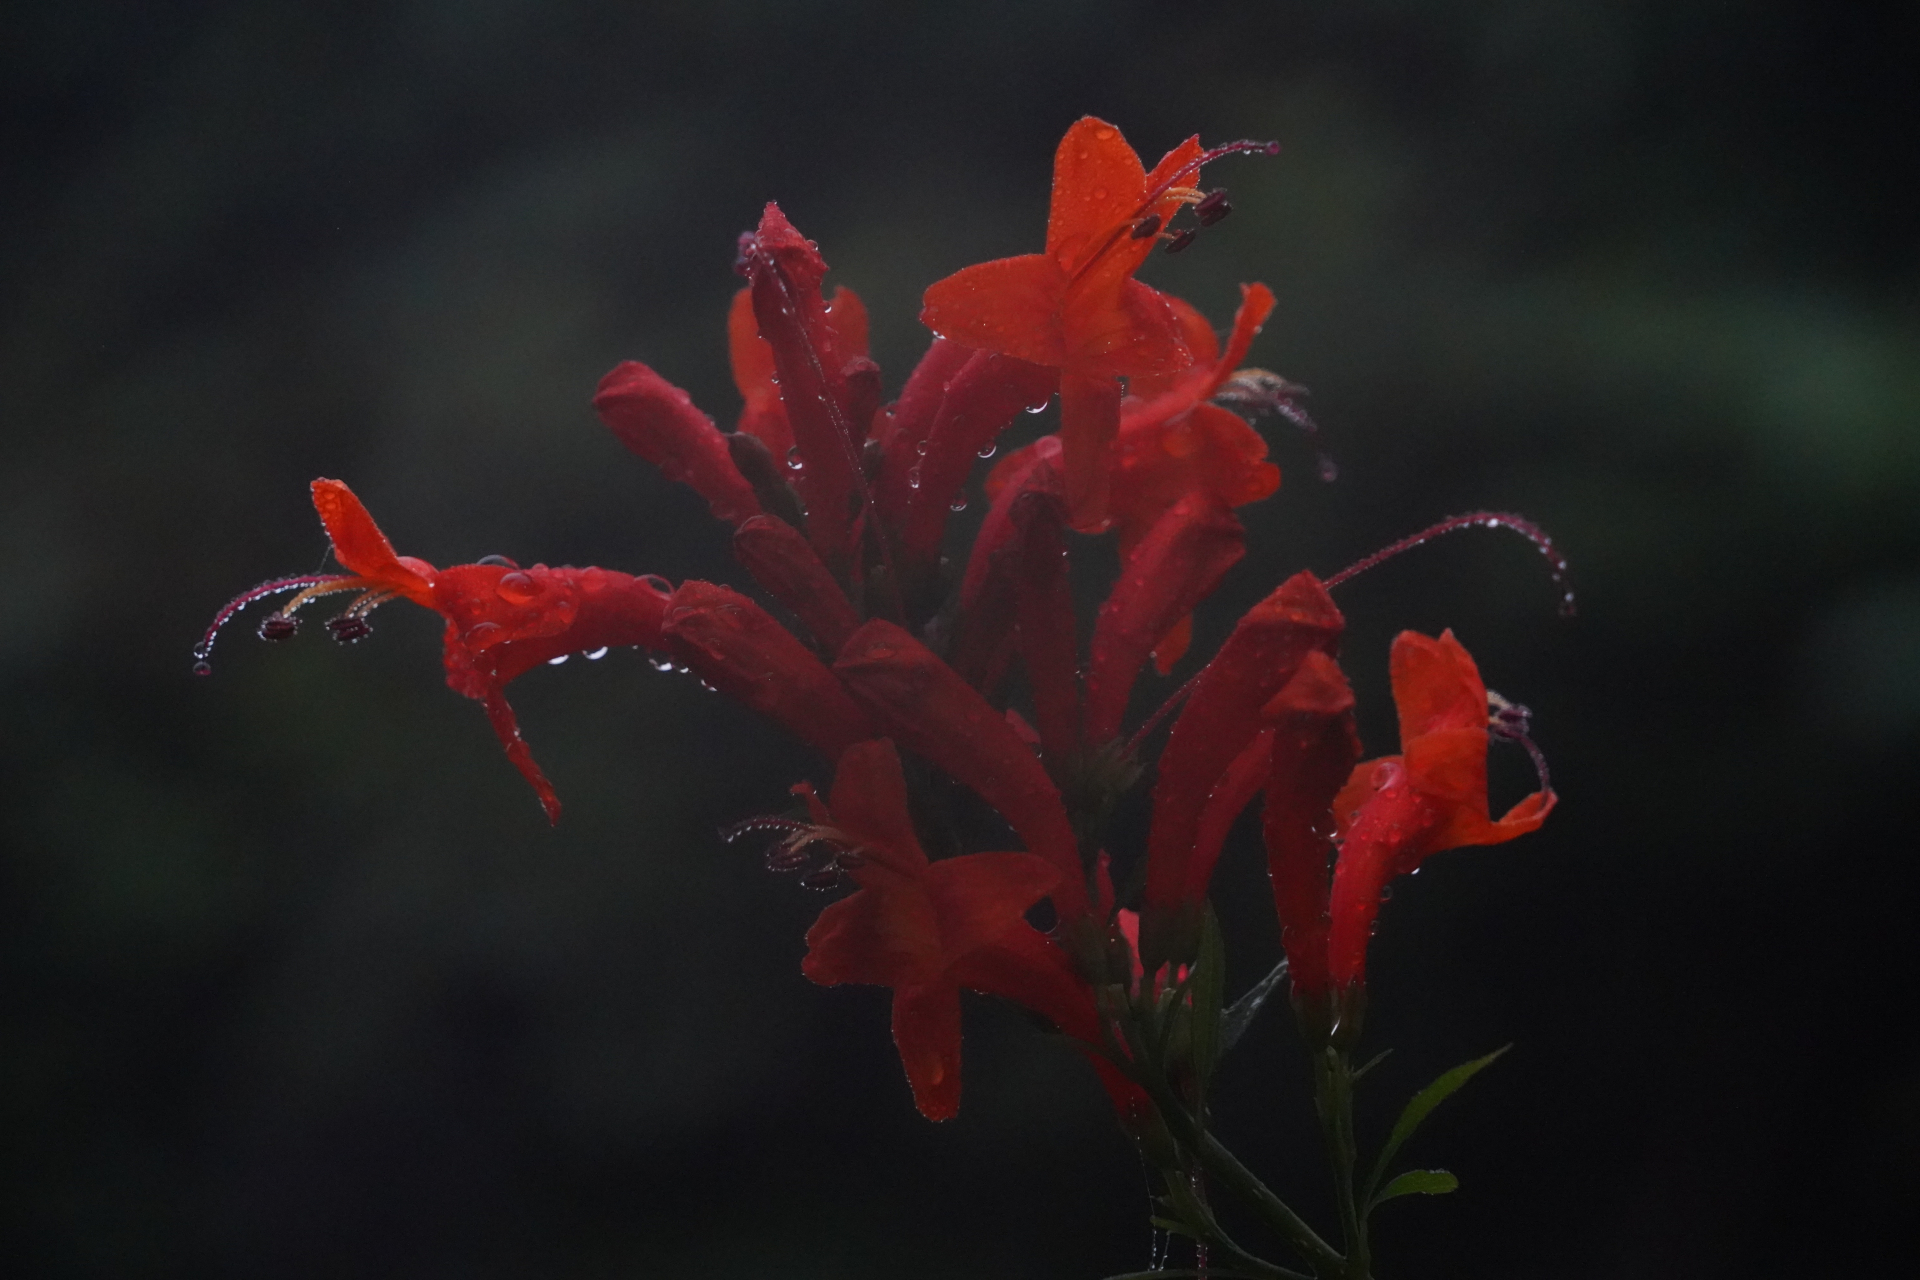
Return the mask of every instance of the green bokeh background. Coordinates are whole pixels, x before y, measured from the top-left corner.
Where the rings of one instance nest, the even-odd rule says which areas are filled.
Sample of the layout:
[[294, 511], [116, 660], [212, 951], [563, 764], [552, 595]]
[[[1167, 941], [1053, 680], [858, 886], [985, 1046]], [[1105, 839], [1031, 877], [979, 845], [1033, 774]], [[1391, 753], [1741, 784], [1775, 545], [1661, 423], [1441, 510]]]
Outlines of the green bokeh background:
[[[1199, 622], [1203, 650], [1271, 584], [1302, 566], [1327, 572], [1446, 513], [1497, 506], [1544, 522], [1573, 557], [1582, 613], [1568, 623], [1525, 544], [1473, 533], [1418, 551], [1342, 589], [1371, 749], [1391, 748], [1384, 652], [1397, 629], [1456, 627], [1495, 688], [1533, 707], [1565, 804], [1540, 836], [1441, 858], [1393, 896], [1374, 950], [1374, 1119], [1439, 1069], [1511, 1039], [1517, 1048], [1437, 1118], [1408, 1154], [1462, 1175], [1460, 1194], [1385, 1211], [1382, 1275], [1752, 1277], [1871, 1270], [1915, 1211], [1920, 1064], [1900, 993], [1913, 985], [1914, 771], [1920, 741], [1920, 362], [1912, 78], [1917, 20], [1786, 3], [1362, 0], [1352, 3], [660, 3], [67, 4], [14, 12], [0, 48], [0, 693], [6, 706], [0, 1101], [9, 1273], [34, 1276], [1089, 1277], [1147, 1265], [1144, 1182], [1083, 1065], [985, 1001], [970, 1009], [964, 1115], [936, 1128], [913, 1114], [877, 990], [812, 988], [797, 964], [819, 902], [714, 834], [824, 767], [772, 728], [629, 652], [526, 677], [514, 703], [569, 812], [550, 832], [473, 707], [441, 687], [436, 618], [395, 605], [352, 650], [311, 634], [271, 651], [237, 628], [196, 681], [187, 648], [235, 589], [320, 562], [307, 480], [347, 478], [404, 551], [446, 564], [489, 554], [741, 582], [703, 505], [621, 451], [586, 406], [600, 373], [643, 357], [725, 422], [736, 410], [722, 338], [734, 237], [774, 197], [868, 302], [890, 390], [923, 349], [918, 292], [958, 266], [1038, 247], [1052, 144], [1082, 112], [1116, 121], [1150, 160], [1184, 136], [1281, 138], [1282, 158], [1221, 163], [1238, 212], [1147, 277], [1225, 321], [1241, 280], [1269, 281], [1282, 301], [1253, 358], [1308, 385], [1341, 479], [1317, 484], [1309, 446], [1271, 430], [1288, 482], [1248, 519], [1256, 548]], [[1230, 1143], [1314, 1213], [1326, 1200], [1291, 1029], [1274, 1017], [1227, 1064], [1219, 1119]], [[1242, 831], [1218, 888], [1241, 984], [1275, 953], [1255, 839]], [[1527, 780], [1516, 752], [1495, 776], [1515, 796]]]

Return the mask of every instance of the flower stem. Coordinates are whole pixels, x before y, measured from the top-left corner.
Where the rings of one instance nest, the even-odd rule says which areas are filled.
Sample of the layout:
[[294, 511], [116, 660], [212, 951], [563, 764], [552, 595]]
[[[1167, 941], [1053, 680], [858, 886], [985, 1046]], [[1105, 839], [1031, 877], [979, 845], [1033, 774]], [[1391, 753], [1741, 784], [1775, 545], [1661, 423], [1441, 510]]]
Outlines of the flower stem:
[[1357, 1150], [1353, 1128], [1353, 1074], [1350, 1056], [1345, 1050], [1329, 1044], [1314, 1060], [1316, 1108], [1333, 1170], [1335, 1195], [1346, 1249], [1342, 1280], [1369, 1280], [1370, 1254], [1365, 1222], [1356, 1198], [1354, 1181]]

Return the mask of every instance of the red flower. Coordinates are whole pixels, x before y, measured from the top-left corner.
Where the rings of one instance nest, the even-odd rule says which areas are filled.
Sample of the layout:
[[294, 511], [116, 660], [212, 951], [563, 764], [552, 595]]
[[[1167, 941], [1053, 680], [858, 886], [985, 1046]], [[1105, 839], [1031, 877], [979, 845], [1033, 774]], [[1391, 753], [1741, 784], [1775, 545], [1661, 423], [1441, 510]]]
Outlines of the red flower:
[[883, 739], [852, 745], [840, 757], [829, 806], [805, 789], [815, 825], [799, 839], [823, 841], [839, 849], [838, 862], [859, 885], [859, 891], [827, 907], [807, 935], [806, 976], [823, 986], [849, 982], [892, 987], [894, 1037], [921, 1113], [942, 1121], [957, 1114], [960, 1092], [960, 989], [965, 986], [1008, 995], [1043, 1012], [1077, 1001], [1071, 978], [1058, 961], [1033, 959], [1052, 950], [1022, 917], [1025, 911], [1055, 887], [1061, 873], [1041, 858], [1024, 852], [986, 852], [929, 862], [914, 832], [899, 760], [891, 742]]
[[[1405, 631], [1394, 642], [1391, 659], [1392, 686], [1399, 716], [1402, 753], [1355, 766], [1335, 795], [1337, 780], [1357, 753], [1351, 729], [1351, 695], [1331, 662], [1303, 669], [1284, 694], [1286, 730], [1292, 744], [1284, 762], [1277, 751], [1266, 826], [1272, 877], [1297, 999], [1316, 1007], [1364, 985], [1366, 951], [1387, 882], [1417, 869], [1427, 856], [1446, 849], [1503, 842], [1539, 828], [1557, 800], [1545, 787], [1522, 800], [1497, 821], [1489, 817], [1486, 758], [1490, 738], [1488, 694], [1472, 659], [1449, 631], [1436, 639]], [[1339, 852], [1329, 885], [1326, 860], [1337, 832]]]
[[926, 291], [921, 320], [938, 335], [1059, 371], [1067, 507], [1074, 528], [1095, 532], [1107, 524], [1109, 451], [1120, 424], [1121, 377], [1172, 374], [1194, 362], [1168, 299], [1131, 278], [1155, 243], [1155, 233], [1181, 206], [1199, 196], [1191, 186], [1206, 155], [1195, 137], [1179, 145], [1149, 173], [1115, 126], [1087, 116], [1071, 126], [1056, 152], [1046, 251], [974, 265], [936, 283]]
[[356, 641], [368, 633], [367, 615], [382, 603], [402, 597], [444, 616], [443, 659], [450, 688], [483, 704], [508, 757], [536, 791], [550, 821], [557, 822], [561, 804], [519, 732], [504, 686], [531, 669], [573, 653], [636, 645], [667, 654], [709, 682], [777, 721], [831, 757], [850, 743], [872, 737], [871, 723], [817, 656], [755, 603], [724, 587], [690, 581], [675, 589], [661, 579], [593, 567], [521, 567], [501, 557], [439, 570], [419, 558], [398, 556], [362, 504], [340, 480], [314, 480], [313, 500], [339, 561], [350, 573], [278, 580], [246, 592], [222, 609], [195, 654], [204, 661], [219, 630], [241, 607], [267, 596], [298, 588], [298, 594], [260, 626], [263, 637], [276, 640], [294, 634], [297, 611], [317, 597], [353, 591], [361, 594], [328, 628], [342, 641]]

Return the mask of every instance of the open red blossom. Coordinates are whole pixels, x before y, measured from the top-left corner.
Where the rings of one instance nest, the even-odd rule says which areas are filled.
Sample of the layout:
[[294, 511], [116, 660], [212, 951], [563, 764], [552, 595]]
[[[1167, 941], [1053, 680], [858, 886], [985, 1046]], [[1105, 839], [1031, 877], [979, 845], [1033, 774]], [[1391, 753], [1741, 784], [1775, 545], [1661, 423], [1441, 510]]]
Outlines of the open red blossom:
[[1057, 867], [1025, 852], [985, 852], [929, 862], [913, 830], [899, 758], [891, 742], [883, 739], [853, 745], [841, 754], [828, 806], [807, 792], [817, 837], [841, 848], [840, 863], [861, 888], [825, 909], [808, 934], [804, 973], [819, 984], [862, 983], [893, 988], [893, 1033], [918, 1106], [930, 1120], [950, 1119], [958, 1111], [961, 1083], [960, 989], [969, 985], [1036, 1004], [1039, 1013], [1076, 1004], [1070, 977], [1048, 956], [1052, 950], [1023, 918], [1024, 912], [1052, 889], [1061, 877]]
[[1194, 137], [1180, 144], [1149, 173], [1115, 126], [1087, 116], [1071, 126], [1056, 152], [1046, 251], [970, 266], [928, 288], [920, 319], [936, 333], [960, 343], [1059, 371], [1067, 506], [1074, 528], [1096, 532], [1107, 524], [1110, 448], [1120, 425], [1121, 377], [1172, 374], [1194, 362], [1168, 298], [1131, 278], [1155, 243], [1153, 232], [1198, 192], [1191, 187], [1207, 154]]
[[1449, 631], [1436, 639], [1406, 631], [1396, 638], [1391, 655], [1391, 680], [1400, 724], [1401, 754], [1359, 764], [1331, 805], [1340, 834], [1340, 851], [1332, 883], [1328, 909], [1327, 977], [1336, 991], [1364, 983], [1366, 948], [1389, 880], [1416, 870], [1429, 855], [1451, 848], [1501, 843], [1539, 828], [1557, 801], [1554, 792], [1544, 788], [1527, 796], [1496, 821], [1489, 816], [1486, 757], [1490, 737], [1488, 692], [1471, 657]]
[[319, 596], [355, 591], [359, 597], [328, 626], [342, 640], [357, 639], [368, 631], [367, 615], [380, 604], [399, 596], [437, 612], [447, 621], [442, 645], [449, 687], [481, 702], [510, 760], [533, 787], [551, 821], [557, 821], [561, 809], [556, 793], [533, 759], [504, 693], [507, 684], [530, 669], [575, 652], [636, 645], [661, 649], [669, 591], [664, 581], [593, 567], [520, 567], [502, 558], [439, 569], [418, 558], [397, 555], [364, 506], [342, 481], [318, 478], [312, 485], [313, 500], [339, 562], [351, 572], [272, 582], [238, 597], [221, 612], [198, 652], [203, 658], [219, 628], [243, 605], [286, 589], [300, 588], [297, 594], [262, 625], [263, 637], [291, 635], [298, 609]]

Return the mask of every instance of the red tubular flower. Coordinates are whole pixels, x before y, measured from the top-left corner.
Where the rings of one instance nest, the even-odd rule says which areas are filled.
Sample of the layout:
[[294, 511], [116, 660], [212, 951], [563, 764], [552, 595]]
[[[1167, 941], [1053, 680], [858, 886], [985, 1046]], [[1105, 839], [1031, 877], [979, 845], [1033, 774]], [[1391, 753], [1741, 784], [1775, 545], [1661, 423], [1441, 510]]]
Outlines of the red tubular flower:
[[1114, 126], [1087, 116], [1071, 126], [1056, 152], [1046, 251], [970, 266], [927, 289], [921, 319], [934, 332], [970, 346], [1059, 370], [1067, 503], [1074, 528], [1097, 532], [1107, 521], [1109, 451], [1118, 427], [1123, 376], [1171, 374], [1193, 362], [1166, 298], [1131, 278], [1154, 244], [1153, 232], [1181, 207], [1206, 153], [1191, 137], [1148, 172]]
[[1408, 631], [1396, 637], [1391, 656], [1391, 674], [1403, 754], [1360, 764], [1332, 804], [1342, 839], [1329, 903], [1328, 976], [1336, 991], [1364, 984], [1366, 951], [1387, 882], [1414, 870], [1432, 853], [1458, 847], [1501, 843], [1539, 828], [1558, 798], [1547, 788], [1528, 795], [1497, 821], [1490, 819], [1487, 791], [1488, 693], [1471, 657], [1448, 630], [1437, 640]]
[[1345, 620], [1313, 575], [1303, 572], [1288, 580], [1240, 620], [1214, 659], [1199, 673], [1159, 760], [1148, 839], [1148, 870], [1144, 903], [1149, 913], [1178, 913], [1198, 905], [1212, 870], [1212, 859], [1197, 856], [1199, 826], [1217, 784], [1268, 725], [1263, 709], [1292, 678], [1310, 652], [1334, 653]]
[[762, 515], [746, 521], [734, 533], [735, 556], [763, 587], [794, 614], [828, 653], [836, 653], [861, 619], [834, 577], [819, 560], [804, 536], [780, 519]]
[[1331, 806], [1361, 754], [1353, 717], [1354, 697], [1334, 658], [1315, 650], [1307, 655], [1296, 672], [1266, 710], [1273, 723], [1270, 773], [1266, 781], [1263, 823], [1271, 882], [1296, 1003], [1313, 1009], [1318, 1021], [1330, 988], [1327, 966], [1328, 899], [1335, 846]]
[[296, 587], [299, 593], [261, 625], [263, 638], [278, 639], [294, 634], [297, 610], [319, 596], [357, 590], [359, 597], [327, 625], [338, 640], [355, 641], [368, 633], [367, 614], [384, 602], [400, 596], [439, 613], [447, 620], [443, 644], [448, 686], [482, 703], [510, 760], [533, 787], [551, 821], [557, 821], [561, 805], [520, 734], [503, 688], [525, 671], [574, 652], [638, 645], [661, 650], [668, 592], [665, 582], [597, 568], [531, 566], [523, 569], [502, 558], [440, 570], [423, 560], [398, 555], [365, 508], [342, 481], [318, 478], [312, 485], [313, 501], [346, 575], [317, 575], [269, 583], [244, 594], [223, 608], [195, 653], [203, 663], [220, 628], [245, 604]]
[[1216, 588], [1228, 569], [1244, 555], [1244, 531], [1233, 515], [1207, 494], [1193, 494], [1171, 505], [1135, 544], [1123, 562], [1120, 577], [1099, 615], [1093, 638], [1087, 686], [1086, 740], [1096, 745], [1117, 737], [1135, 679], [1157, 642]]
[[707, 499], [714, 516], [735, 527], [762, 511], [749, 481], [740, 474], [725, 440], [709, 418], [692, 404], [689, 395], [640, 362], [626, 361], [602, 378], [593, 403], [603, 420], [628, 449], [658, 467], [668, 479], [686, 484]]
[[901, 628], [880, 618], [866, 622], [848, 641], [834, 667], [835, 673], [886, 731], [911, 750], [971, 788], [1012, 824], [1030, 849], [1060, 870], [1061, 880], [1051, 893], [1061, 920], [1076, 919], [1086, 911], [1086, 877], [1059, 792], [1034, 753], [999, 712], [950, 667]]
[[817, 656], [752, 600], [726, 587], [690, 580], [675, 590], [667, 606], [661, 632], [671, 653], [714, 687], [781, 724], [833, 759], [851, 743], [875, 736], [871, 721]]
[[[1025, 409], [1046, 403], [1058, 384], [1057, 370], [1005, 355], [962, 348], [968, 358], [941, 380], [937, 398], [930, 387], [908, 387], [919, 396], [903, 395], [886, 440], [876, 502], [883, 517], [899, 532], [900, 554], [911, 565], [929, 564], [937, 555], [954, 496], [959, 493], [979, 455]], [[930, 350], [925, 361], [944, 371], [952, 362], [950, 352]], [[955, 345], [936, 338], [935, 347], [951, 348]]]
[[835, 572], [846, 572], [853, 560], [855, 503], [865, 495], [858, 457], [879, 402], [877, 372], [863, 354], [842, 350], [842, 338], [829, 318], [820, 285], [828, 267], [815, 246], [796, 231], [774, 203], [767, 204], [758, 231], [742, 239], [741, 262], [750, 281], [751, 304], [760, 335], [769, 344], [779, 380], [781, 400], [798, 452], [794, 482], [805, 504], [809, 537], [822, 559]]
[[1055, 887], [1061, 872], [1038, 856], [1021, 852], [977, 853], [930, 863], [915, 836], [899, 760], [891, 742], [883, 739], [854, 744], [840, 756], [829, 806], [807, 793], [816, 827], [808, 834], [842, 848], [840, 862], [861, 888], [825, 909], [806, 937], [809, 950], [802, 969], [816, 984], [863, 983], [893, 988], [893, 1032], [918, 1108], [931, 1120], [947, 1120], [957, 1114], [961, 1087], [960, 989], [978, 984], [1034, 1003], [1055, 1018], [1077, 1008], [1070, 979], [1022, 914]]
[[[728, 315], [730, 366], [735, 383], [745, 403], [737, 429], [757, 437], [784, 467], [794, 448], [794, 437], [781, 398], [772, 346], [761, 336], [753, 308], [751, 287], [737, 291]], [[825, 305], [826, 320], [834, 335], [834, 347], [846, 359], [865, 358], [869, 354], [867, 313], [859, 297], [849, 288], [839, 287]]]

